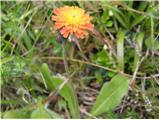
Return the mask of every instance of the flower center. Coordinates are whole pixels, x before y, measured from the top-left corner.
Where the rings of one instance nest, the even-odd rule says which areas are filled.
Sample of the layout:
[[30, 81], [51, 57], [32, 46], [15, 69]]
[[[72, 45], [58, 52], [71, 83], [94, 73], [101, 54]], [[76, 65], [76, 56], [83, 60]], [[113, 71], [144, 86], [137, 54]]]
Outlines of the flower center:
[[64, 16], [64, 20], [65, 18], [66, 25], [70, 25], [74, 27], [82, 24], [82, 19], [81, 21], [82, 15], [79, 11], [72, 10], [70, 11], [65, 11]]

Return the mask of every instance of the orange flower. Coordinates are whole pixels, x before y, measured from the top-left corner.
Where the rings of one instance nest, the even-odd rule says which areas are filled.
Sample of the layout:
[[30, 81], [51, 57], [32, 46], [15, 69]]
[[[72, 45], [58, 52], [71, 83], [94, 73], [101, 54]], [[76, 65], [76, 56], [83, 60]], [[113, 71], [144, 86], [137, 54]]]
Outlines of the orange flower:
[[91, 19], [92, 21], [92, 17], [87, 14], [84, 10], [78, 7], [74, 6], [66, 6], [58, 8], [57, 8], [53, 10], [53, 13], [56, 14], [52, 16], [52, 20], [55, 21], [56, 21], [55, 24], [55, 29], [60, 30], [60, 33], [64, 36], [62, 37], [66, 38], [70, 35], [74, 35], [78, 38], [82, 38], [83, 39], [87, 34], [88, 36], [88, 34], [87, 30], [91, 30], [92, 31], [94, 26], [90, 22]]

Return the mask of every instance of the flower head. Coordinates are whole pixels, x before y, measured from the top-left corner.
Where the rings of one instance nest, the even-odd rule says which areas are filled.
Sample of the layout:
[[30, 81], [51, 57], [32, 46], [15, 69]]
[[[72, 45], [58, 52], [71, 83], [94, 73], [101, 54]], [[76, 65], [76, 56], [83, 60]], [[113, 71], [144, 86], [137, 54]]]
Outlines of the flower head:
[[62, 34], [64, 38], [66, 38], [70, 35], [73, 35], [77, 37], [78, 38], [82, 38], [82, 39], [88, 34], [87, 30], [91, 30], [92, 32], [93, 28], [93, 24], [90, 23], [90, 22], [92, 19], [92, 17], [87, 14], [84, 10], [78, 7], [74, 6], [66, 6], [58, 8], [57, 8], [53, 10], [53, 13], [56, 14], [52, 16], [52, 20], [55, 21], [55, 29], [59, 30], [61, 34]]

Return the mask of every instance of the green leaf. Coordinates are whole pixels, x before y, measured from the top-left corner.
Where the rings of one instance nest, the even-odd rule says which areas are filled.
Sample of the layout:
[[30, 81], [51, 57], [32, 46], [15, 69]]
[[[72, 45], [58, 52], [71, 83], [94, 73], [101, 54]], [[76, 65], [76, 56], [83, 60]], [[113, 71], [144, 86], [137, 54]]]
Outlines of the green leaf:
[[42, 77], [45, 87], [49, 89], [51, 91], [53, 91], [55, 88], [55, 86], [52, 80], [50, 71], [49, 70], [48, 65], [45, 63], [43, 63], [40, 70]]
[[103, 51], [100, 51], [94, 55], [93, 56], [92, 61], [93, 59], [93, 62], [100, 65], [110, 67], [111, 65], [112, 67], [114, 62], [110, 60], [108, 52], [105, 50], [101, 50]]
[[141, 16], [137, 15], [139, 16], [135, 16], [135, 20], [132, 22], [131, 27], [132, 28], [133, 27], [142, 21], [145, 17], [146, 16]]
[[108, 19], [109, 14], [109, 10], [107, 9], [106, 8], [102, 15], [101, 20], [103, 23], [107, 23], [106, 22]]
[[103, 77], [100, 72], [95, 72], [96, 81], [99, 83], [103, 80]]
[[117, 56], [118, 66], [123, 72], [124, 68], [124, 45], [125, 31], [123, 30], [119, 30], [118, 34], [117, 35]]
[[125, 28], [127, 28], [127, 26], [124, 19], [122, 19], [124, 18], [117, 13], [115, 11], [114, 14], [115, 18], [120, 22], [118, 23], [122, 23], [120, 24]]
[[[70, 84], [72, 83], [67, 83], [67, 85], [66, 83], [62, 89], [61, 88], [60, 95], [68, 102], [68, 106], [70, 110], [71, 114], [73, 118], [78, 118], [81, 116], [79, 115], [78, 102], [77, 97], [74, 89], [72, 85]], [[54, 76], [53, 78], [52, 76], [52, 79], [54, 83], [55, 87], [57, 87], [64, 81], [58, 77]]]
[[143, 41], [144, 37], [144, 32], [140, 32], [137, 38], [137, 43], [139, 52], [143, 51], [142, 50]]
[[151, 37], [148, 37], [145, 41], [145, 46], [146, 44], [147, 48], [152, 48], [152, 41]]
[[[101, 3], [103, 7], [107, 8], [113, 12], [113, 17], [115, 17], [118, 21], [124, 28], [128, 28], [129, 27], [128, 23], [129, 21], [128, 20], [128, 16], [125, 15], [121, 10], [117, 8], [112, 6], [109, 2], [109, 1], [106, 1], [102, 2], [101, 0]], [[107, 2], [107, 4], [105, 3]]]
[[[73, 118], [79, 118], [79, 111], [78, 107], [77, 98], [75, 91], [71, 84], [72, 83], [66, 83], [61, 90], [60, 93], [61, 96], [65, 98], [64, 99], [68, 102], [68, 106], [70, 110], [71, 114]], [[52, 75], [51, 75], [48, 67], [47, 64], [43, 63], [41, 69], [42, 76], [45, 84], [48, 89], [49, 87], [52, 92], [55, 88], [58, 88], [60, 84], [64, 82], [64, 80], [63, 80], [59, 77]]]
[[27, 108], [23, 109], [25, 108], [21, 109], [19, 109], [8, 111], [7, 110], [4, 114], [3, 112], [3, 118], [6, 119], [21, 119], [19, 118], [23, 119], [21, 118], [26, 119], [28, 118], [29, 120], [32, 110], [33, 109]]
[[129, 7], [132, 7], [133, 5], [133, 0], [129, 1], [125, 1], [127, 2]]
[[111, 27], [113, 24], [114, 23], [110, 20], [111, 21], [107, 21], [106, 25], [107, 27]]
[[111, 77], [115, 76], [115, 74], [117, 73], [113, 72], [108, 71], [108, 76]]
[[32, 47], [32, 43], [30, 37], [27, 33], [28, 32], [24, 32], [22, 37], [23, 39], [24, 44], [26, 45], [28, 50], [30, 50]]
[[41, 118], [48, 119], [54, 119], [61, 118], [58, 114], [53, 111], [52, 111], [49, 109], [44, 107], [42, 103], [42, 99], [40, 96], [38, 99], [38, 104], [37, 105], [38, 107], [32, 112], [31, 117], [32, 119], [36, 119], [34, 118], [39, 119], [43, 119]]
[[91, 111], [91, 114], [94, 116], [96, 116], [102, 113], [111, 111], [112, 110], [118, 105], [120, 104], [121, 100], [127, 92], [128, 91], [129, 83], [129, 78], [128, 78], [123, 75], [119, 74], [112, 78], [113, 79], [109, 82], [106, 82], [103, 86], [98, 97], [97, 98], [95, 103]]
[[0, 62], [0, 66], [1, 65], [13, 60], [15, 58], [12, 56], [10, 57], [3, 58]]
[[143, 45], [142, 47], [143, 43], [144, 35], [144, 32], [140, 32], [137, 37], [136, 41], [137, 45], [137, 49], [135, 49], [134, 62], [134, 64], [132, 70], [134, 72], [140, 59], [140, 55], [142, 50]]
[[138, 10], [142, 11], [146, 9], [147, 5], [147, 2], [141, 2], [139, 6], [138, 5]]
[[158, 50], [159, 48], [159, 41], [157, 40], [155, 40], [153, 46], [154, 44], [153, 50]]
[[48, 119], [59, 119], [57, 118], [61, 119], [63, 118], [59, 116], [61, 115], [59, 115], [53, 111], [52, 111], [49, 109], [43, 107], [42, 109], [40, 108], [38, 108], [32, 112], [31, 117], [33, 119], [43, 119], [41, 118]]

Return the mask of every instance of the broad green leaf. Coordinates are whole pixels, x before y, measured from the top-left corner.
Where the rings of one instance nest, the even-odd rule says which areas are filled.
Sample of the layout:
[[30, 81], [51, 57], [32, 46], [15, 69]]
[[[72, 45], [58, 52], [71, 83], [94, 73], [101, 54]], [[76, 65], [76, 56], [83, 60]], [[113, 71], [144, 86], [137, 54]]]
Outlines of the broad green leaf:
[[[77, 97], [74, 89], [72, 85], [70, 84], [72, 83], [67, 83], [67, 85], [66, 83], [62, 89], [61, 88], [60, 94], [63, 98], [64, 96], [64, 99], [68, 102], [68, 106], [70, 110], [71, 114], [73, 118], [79, 118], [79, 114], [78, 103]], [[58, 77], [54, 76], [53, 78], [52, 76], [52, 79], [54, 82], [55, 87], [57, 87], [64, 81]]]
[[[72, 83], [66, 83], [60, 91], [60, 95], [68, 102], [68, 106], [70, 110], [71, 114], [73, 118], [79, 118], [79, 111], [78, 107], [77, 98], [75, 91], [71, 84]], [[42, 64], [41, 71], [44, 82], [49, 89], [50, 87], [51, 92], [52, 91], [56, 88], [58, 88], [60, 84], [64, 82], [61, 78], [50, 74], [49, 68], [48, 68], [47, 64], [43, 63], [45, 64]]]
[[33, 109], [27, 108], [23, 109], [25, 108], [21, 109], [19, 109], [8, 111], [7, 110], [4, 114], [3, 112], [3, 118], [6, 119], [23, 119], [21, 118], [26, 119], [28, 118], [29, 120], [32, 110]]
[[49, 109], [43, 107], [42, 109], [38, 108], [32, 112], [31, 117], [33, 119], [43, 119], [41, 118], [48, 119], [59, 119], [57, 118], [62, 119], [62, 117], [53, 111], [52, 111]]
[[118, 105], [120, 104], [121, 100], [127, 92], [128, 91], [129, 83], [129, 78], [128, 78], [125, 76], [121, 74], [117, 74], [119, 75], [114, 76], [110, 82], [107, 82], [105, 83], [100, 91], [100, 93], [96, 100], [96, 101], [91, 111], [91, 114], [94, 116], [100, 115], [101, 113], [108, 112], [112, 110]]
[[124, 68], [124, 45], [125, 31], [121, 30], [120, 29], [117, 35], [117, 56], [118, 66], [123, 72]]
[[51, 77], [51, 73], [50, 72], [47, 64], [43, 63], [40, 70], [41, 74], [45, 87], [49, 89], [51, 91], [53, 91], [55, 88], [55, 86], [53, 82]]

